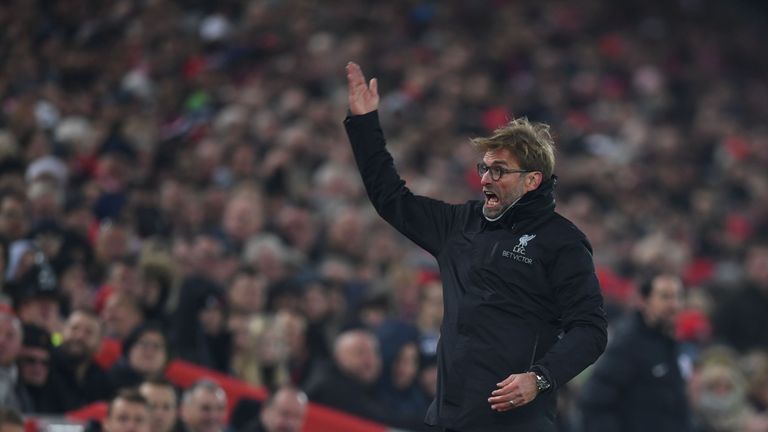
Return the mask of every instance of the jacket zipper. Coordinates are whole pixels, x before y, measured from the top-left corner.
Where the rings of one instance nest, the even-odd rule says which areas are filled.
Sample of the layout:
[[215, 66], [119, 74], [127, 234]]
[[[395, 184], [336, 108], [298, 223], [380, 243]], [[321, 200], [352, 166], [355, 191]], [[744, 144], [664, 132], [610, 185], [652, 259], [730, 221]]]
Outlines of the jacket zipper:
[[536, 335], [534, 344], [533, 348], [533, 352], [531, 358], [529, 366], [529, 368], [533, 366], [535, 361], [535, 358], [537, 350], [540, 332], [537, 332]]

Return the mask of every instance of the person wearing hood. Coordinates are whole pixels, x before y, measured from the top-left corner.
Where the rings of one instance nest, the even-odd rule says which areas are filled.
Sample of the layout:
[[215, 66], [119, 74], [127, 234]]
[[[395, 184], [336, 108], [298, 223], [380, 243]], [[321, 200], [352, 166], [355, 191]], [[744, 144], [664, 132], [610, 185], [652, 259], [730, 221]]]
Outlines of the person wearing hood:
[[224, 292], [218, 284], [205, 276], [193, 276], [186, 279], [181, 285], [179, 302], [174, 316], [169, 340], [173, 343], [172, 350], [178, 358], [206, 367], [227, 373], [230, 367], [231, 337], [225, 326], [226, 308]]
[[121, 358], [112, 366], [109, 372], [112, 382], [116, 389], [136, 387], [146, 380], [161, 377], [169, 360], [167, 341], [160, 324], [149, 322], [136, 327], [122, 342], [123, 349]]
[[17, 388], [17, 395], [20, 402], [21, 411], [25, 413], [46, 414], [61, 414], [64, 410], [68, 390], [62, 383], [60, 377], [51, 369], [53, 347], [51, 341], [51, 335], [44, 329], [35, 325], [25, 324], [23, 328], [23, 338], [21, 350], [17, 359], [17, 363], [19, 371], [19, 382]]
[[360, 67], [351, 61], [346, 67], [349, 113], [344, 123], [367, 194], [375, 209], [387, 222], [437, 259], [442, 284], [445, 311], [438, 348], [438, 394], [426, 414], [425, 423], [444, 429], [463, 432], [530, 431], [555, 431], [557, 390], [601, 356], [607, 341], [607, 322], [589, 240], [572, 222], [555, 212], [554, 146], [548, 125], [530, 122], [525, 118], [513, 119], [488, 137], [471, 140], [482, 159], [476, 166], [484, 199], [454, 205], [411, 193], [398, 174], [378, 120], [379, 98], [376, 78], [367, 83]]
[[382, 360], [382, 371], [377, 390], [379, 400], [395, 415], [405, 420], [420, 420], [429, 405], [429, 401], [419, 385], [418, 378], [420, 356], [419, 351], [419, 332], [414, 326], [395, 320], [388, 320], [375, 330], [379, 343]]

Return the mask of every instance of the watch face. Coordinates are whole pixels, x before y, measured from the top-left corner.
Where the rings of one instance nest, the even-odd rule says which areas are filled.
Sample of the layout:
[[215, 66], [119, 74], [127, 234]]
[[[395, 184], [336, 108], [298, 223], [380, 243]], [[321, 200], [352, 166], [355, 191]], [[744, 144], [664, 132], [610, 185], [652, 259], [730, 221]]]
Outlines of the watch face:
[[536, 376], [537, 386], [539, 390], [545, 390], [549, 388], [550, 386], [549, 382], [542, 376], [537, 374]]

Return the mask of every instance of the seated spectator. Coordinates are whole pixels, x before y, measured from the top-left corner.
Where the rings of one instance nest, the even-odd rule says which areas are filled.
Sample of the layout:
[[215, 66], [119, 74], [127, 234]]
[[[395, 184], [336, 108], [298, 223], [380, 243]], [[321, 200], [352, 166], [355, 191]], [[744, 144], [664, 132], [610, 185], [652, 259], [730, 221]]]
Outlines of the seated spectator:
[[755, 415], [754, 410], [748, 404], [746, 392], [746, 383], [742, 374], [735, 366], [726, 362], [711, 361], [703, 364], [696, 373], [692, 384], [691, 399], [696, 431], [745, 431], [748, 423]]
[[138, 325], [123, 341], [123, 355], [112, 367], [109, 372], [113, 384], [116, 389], [134, 387], [149, 378], [161, 377], [169, 360], [167, 341], [160, 326], [154, 322]]
[[24, 432], [24, 423], [21, 415], [16, 411], [8, 407], [4, 406], [0, 406], [0, 432]]
[[149, 406], [145, 398], [135, 390], [123, 389], [113, 398], [109, 405], [107, 417], [102, 424], [102, 428], [104, 432], [156, 432], [150, 428], [150, 415]]
[[151, 379], [142, 383], [139, 387], [139, 392], [148, 402], [150, 413], [150, 428], [152, 432], [181, 432], [183, 429], [178, 414], [179, 407], [177, 394], [174, 385], [163, 379]]
[[17, 362], [19, 370], [19, 384], [17, 388], [17, 393], [22, 412], [29, 413], [59, 414], [63, 412], [67, 395], [67, 391], [56, 374], [51, 371], [52, 353], [51, 335], [44, 329], [33, 325], [25, 324], [23, 328], [23, 342]]
[[144, 321], [144, 314], [138, 299], [131, 295], [117, 292], [110, 295], [106, 301], [104, 307], [101, 312], [101, 316], [104, 326], [104, 336], [119, 341], [123, 341], [132, 331]]
[[61, 344], [54, 353], [54, 366], [68, 392], [68, 396], [66, 400], [66, 410], [76, 409], [95, 401], [106, 400], [111, 397], [113, 390], [109, 376], [104, 370], [93, 361], [93, 356], [98, 350], [102, 340], [102, 325], [99, 317], [92, 312], [85, 310], [75, 310], [68, 318], [64, 325]]
[[414, 327], [399, 321], [389, 320], [384, 323], [375, 330], [381, 349], [382, 365], [382, 373], [378, 384], [377, 394], [378, 398], [388, 411], [404, 421], [410, 421], [417, 425], [423, 423], [424, 415], [431, 401], [422, 390], [419, 384], [418, 377], [420, 356], [419, 355], [419, 331]]
[[361, 329], [354, 329], [341, 333], [335, 341], [333, 349], [333, 364], [309, 380], [307, 386], [307, 393], [311, 401], [318, 403], [366, 418], [381, 421], [389, 420], [380, 402], [376, 397], [374, 385], [380, 376], [381, 366], [378, 343], [374, 335], [369, 331]]
[[4, 309], [0, 309], [0, 406], [16, 409], [19, 407], [19, 402], [16, 396], [15, 391], [18, 381], [18, 369], [16, 363], [22, 344], [22, 325], [19, 319], [8, 311]]
[[226, 310], [224, 295], [219, 285], [204, 275], [187, 278], [182, 284], [180, 290], [180, 296], [173, 321], [169, 340], [174, 344], [172, 350], [179, 358], [196, 364], [223, 372], [228, 372], [230, 364], [230, 335], [226, 328], [224, 318]]
[[254, 386], [264, 386], [273, 389], [288, 382], [289, 378], [287, 366], [287, 349], [282, 330], [274, 315], [249, 317], [237, 314], [230, 318], [230, 324], [233, 336], [231, 371], [238, 378]]
[[211, 380], [205, 379], [198, 381], [185, 391], [182, 398], [181, 410], [180, 415], [185, 428], [189, 432], [223, 432], [227, 426], [226, 419], [227, 395], [219, 384]]
[[280, 388], [276, 391], [266, 400], [257, 416], [247, 424], [237, 430], [240, 432], [300, 432], [303, 426], [307, 410], [308, 401], [306, 396], [301, 390], [288, 386]]
[[713, 320], [715, 335], [720, 341], [731, 345], [741, 352], [745, 352], [754, 349], [768, 350], [768, 334], [765, 330], [768, 326], [768, 240], [763, 239], [749, 247], [745, 262], [746, 281], [743, 285], [725, 297], [723, 301], [717, 303]]

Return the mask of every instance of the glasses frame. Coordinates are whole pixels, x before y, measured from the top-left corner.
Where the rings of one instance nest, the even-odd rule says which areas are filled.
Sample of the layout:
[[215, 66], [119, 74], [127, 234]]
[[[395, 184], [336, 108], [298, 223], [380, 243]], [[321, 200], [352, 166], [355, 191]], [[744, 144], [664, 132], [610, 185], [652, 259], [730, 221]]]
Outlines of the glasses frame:
[[489, 166], [482, 162], [478, 162], [476, 166], [477, 171], [478, 175], [482, 178], [486, 172], [490, 172], [491, 179], [494, 181], [499, 181], [504, 175], [508, 174], [527, 173], [531, 172], [535, 172], [535, 170], [510, 169], [495, 165], [491, 165]]

